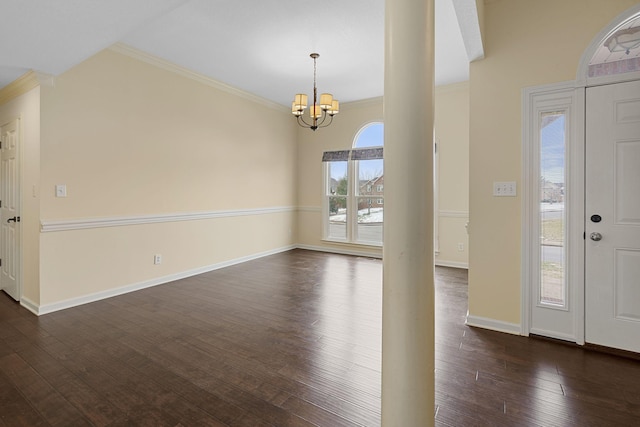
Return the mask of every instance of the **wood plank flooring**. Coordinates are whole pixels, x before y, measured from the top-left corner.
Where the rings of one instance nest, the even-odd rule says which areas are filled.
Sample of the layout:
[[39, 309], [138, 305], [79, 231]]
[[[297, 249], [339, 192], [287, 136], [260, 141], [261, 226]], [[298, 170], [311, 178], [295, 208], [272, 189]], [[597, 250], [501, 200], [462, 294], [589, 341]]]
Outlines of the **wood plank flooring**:
[[[31, 314], [0, 292], [0, 426], [344, 426], [380, 426], [381, 302], [382, 262], [373, 259], [295, 250], [148, 289], [39, 317]], [[640, 362], [545, 340], [523, 338], [464, 326], [467, 303], [467, 278], [465, 270], [436, 268], [436, 426], [640, 426]]]

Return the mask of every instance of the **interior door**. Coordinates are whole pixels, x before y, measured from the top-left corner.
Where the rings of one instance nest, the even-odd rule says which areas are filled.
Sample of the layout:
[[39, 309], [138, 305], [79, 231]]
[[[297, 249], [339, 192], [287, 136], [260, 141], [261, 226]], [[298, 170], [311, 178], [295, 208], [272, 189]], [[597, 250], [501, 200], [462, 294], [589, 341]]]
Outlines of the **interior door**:
[[585, 206], [586, 210], [585, 259], [585, 297], [586, 303], [585, 334], [586, 342], [640, 353], [640, 82], [636, 81], [590, 88], [586, 91], [586, 183]]
[[18, 179], [19, 175], [19, 163], [17, 159], [19, 144], [19, 121], [16, 119], [1, 128], [0, 139], [1, 143], [0, 152], [0, 258], [1, 262], [0, 269], [0, 288], [16, 300], [20, 300], [20, 293], [18, 277], [19, 265], [19, 246], [20, 242], [19, 233], [19, 223], [20, 219], [18, 215], [19, 197]]

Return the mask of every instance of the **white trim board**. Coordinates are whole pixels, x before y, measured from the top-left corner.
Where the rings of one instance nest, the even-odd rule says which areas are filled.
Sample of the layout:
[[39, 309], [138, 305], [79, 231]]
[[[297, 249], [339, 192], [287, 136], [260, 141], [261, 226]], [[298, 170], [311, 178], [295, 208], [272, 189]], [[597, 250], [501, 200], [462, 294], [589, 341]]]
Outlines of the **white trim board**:
[[[49, 304], [40, 305], [25, 297], [21, 298], [20, 304], [34, 314], [39, 316], [109, 298], [186, 278], [253, 260], [295, 249], [300, 249], [380, 259], [381, 255], [345, 248], [331, 248], [309, 245], [290, 245], [271, 250], [229, 260], [148, 280], [94, 293]], [[504, 331], [503, 329], [485, 326], [485, 324], [493, 324], [497, 322], [490, 319], [483, 322], [469, 323], [469, 316], [466, 324], [497, 330]], [[461, 265], [446, 265], [452, 267], [469, 268]], [[519, 325], [515, 325], [518, 329], [519, 335]]]
[[465, 324], [468, 326], [477, 327], [490, 330], [517, 335], [522, 335], [521, 325], [502, 321], [494, 319], [486, 318], [467, 314]]
[[21, 296], [20, 301], [20, 305], [36, 315], [38, 315], [39, 307], [40, 306], [29, 299], [23, 296]]
[[150, 215], [96, 218], [91, 218], [68, 220], [43, 220], [41, 223], [41, 232], [51, 232], [110, 227], [170, 222], [202, 220], [218, 218], [269, 214], [293, 212], [297, 211], [297, 208], [292, 206], [286, 206], [284, 207], [276, 207], [253, 209], [194, 212]]
[[124, 286], [99, 292], [94, 293], [49, 304], [41, 305], [36, 304], [26, 298], [22, 298], [21, 305], [38, 316], [93, 302], [128, 293], [163, 284], [230, 266], [287, 251], [295, 249], [295, 244], [250, 255], [229, 260], [193, 269]]
[[[345, 248], [327, 247], [312, 245], [300, 244], [295, 247], [302, 249], [330, 253], [367, 257], [379, 259], [382, 259], [382, 254], [373, 254], [368, 252]], [[449, 261], [444, 260], [442, 261], [435, 260], [435, 265], [438, 266], [455, 268], [466, 269], [468, 270], [468, 263]]]
[[467, 269], [469, 268], [468, 263], [463, 262], [449, 261], [444, 260], [440, 261], [436, 259], [435, 261], [435, 265], [438, 266], [456, 268], [465, 269], [469, 270]]
[[295, 247], [301, 249], [322, 252], [339, 254], [365, 257], [381, 259], [382, 257], [382, 250], [379, 254], [353, 249], [347, 248], [325, 247], [312, 245], [300, 244]]

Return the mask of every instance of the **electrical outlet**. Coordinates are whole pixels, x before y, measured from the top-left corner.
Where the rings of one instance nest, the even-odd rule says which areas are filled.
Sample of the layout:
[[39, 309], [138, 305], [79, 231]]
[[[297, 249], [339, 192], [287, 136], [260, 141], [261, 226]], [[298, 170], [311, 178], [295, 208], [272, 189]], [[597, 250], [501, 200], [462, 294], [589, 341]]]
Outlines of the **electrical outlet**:
[[457, 247], [458, 251], [462, 251], [460, 252], [464, 251], [464, 243], [458, 243]]
[[162, 260], [162, 255], [158, 254], [154, 255], [154, 264], [156, 265], [161, 264]]

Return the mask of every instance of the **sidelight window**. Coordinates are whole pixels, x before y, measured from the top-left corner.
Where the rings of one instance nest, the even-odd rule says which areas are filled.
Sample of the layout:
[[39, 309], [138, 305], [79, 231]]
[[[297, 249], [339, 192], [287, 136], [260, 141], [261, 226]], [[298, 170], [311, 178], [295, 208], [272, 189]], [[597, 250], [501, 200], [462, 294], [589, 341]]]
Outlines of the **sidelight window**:
[[540, 235], [540, 276], [539, 303], [564, 306], [566, 302], [565, 269], [566, 252], [565, 247], [565, 174], [566, 140], [566, 114], [562, 111], [548, 111], [540, 113], [539, 121], [540, 149], [539, 191], [540, 199], [539, 223]]

